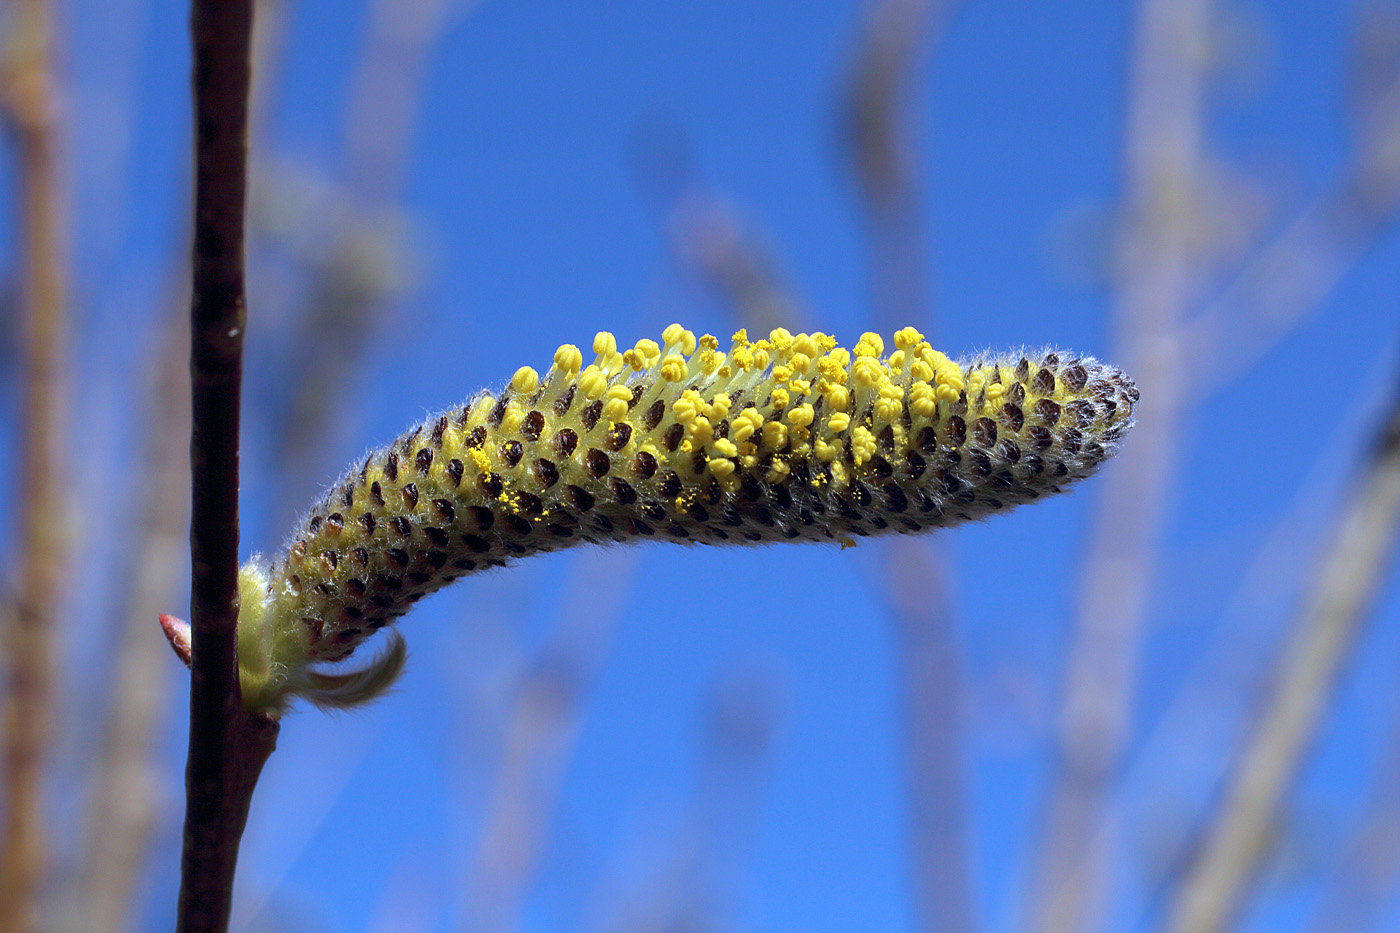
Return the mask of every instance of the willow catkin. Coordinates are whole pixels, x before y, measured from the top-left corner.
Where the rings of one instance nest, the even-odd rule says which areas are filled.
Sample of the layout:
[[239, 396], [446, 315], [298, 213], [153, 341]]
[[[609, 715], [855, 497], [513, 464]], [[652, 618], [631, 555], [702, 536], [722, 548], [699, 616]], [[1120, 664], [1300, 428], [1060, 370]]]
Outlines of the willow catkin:
[[859, 536], [914, 532], [971, 521], [1060, 490], [1111, 457], [1131, 424], [1137, 389], [1123, 373], [1095, 360], [1052, 351], [990, 356], [954, 363], [910, 328], [898, 332], [888, 358], [879, 335], [865, 334], [850, 352], [822, 333], [793, 335], [781, 329], [754, 343], [740, 330], [726, 355], [715, 339], [671, 325], [660, 343], [645, 339], [621, 353], [612, 334], [597, 334], [590, 366], [574, 345], [560, 347], [546, 376], [522, 367], [501, 393], [481, 393], [461, 408], [430, 419], [364, 459], [308, 515], [284, 551], [268, 562], [255, 559], [242, 569], [239, 650], [245, 703], [252, 709], [275, 716], [298, 694], [322, 705], [354, 705], [387, 689], [403, 662], [402, 639], [366, 670], [347, 675], [319, 672], [312, 665], [341, 660], [425, 596], [467, 574], [526, 556], [578, 544], [661, 539], [696, 545], [812, 541], [848, 544]]

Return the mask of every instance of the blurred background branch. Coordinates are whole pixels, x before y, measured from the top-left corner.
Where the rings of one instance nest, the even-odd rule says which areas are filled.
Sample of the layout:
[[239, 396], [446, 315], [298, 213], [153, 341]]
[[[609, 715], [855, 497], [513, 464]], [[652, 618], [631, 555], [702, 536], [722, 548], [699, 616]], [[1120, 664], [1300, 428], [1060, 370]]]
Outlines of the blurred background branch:
[[628, 593], [635, 575], [637, 558], [634, 552], [593, 550], [579, 555], [561, 597], [543, 647], [519, 679], [505, 721], [500, 758], [485, 805], [485, 821], [467, 870], [457, 928], [472, 933], [506, 933], [523, 928], [524, 902], [549, 839], [557, 798], [574, 753], [587, 697], [608, 655], [624, 602], [619, 599], [592, 601], [590, 593]]
[[[920, 930], [942, 933], [968, 933], [980, 927], [974, 905], [976, 885], [970, 867], [964, 735], [964, 674], [955, 611], [948, 589], [947, 552], [943, 544], [901, 538], [874, 543], [872, 591], [889, 594], [885, 602], [892, 621], [900, 693], [909, 883]], [[931, 257], [924, 200], [929, 153], [923, 144], [928, 63], [958, 0], [879, 0], [871, 6], [848, 79], [841, 118], [862, 217], [865, 221], [872, 329], [887, 337], [907, 325], [920, 328], [937, 344], [930, 272]]]
[[1397, 389], [1395, 403], [1381, 429], [1349, 501], [1343, 505], [1333, 539], [1318, 570], [1315, 585], [1294, 628], [1294, 644], [1282, 663], [1272, 696], [1229, 784], [1221, 811], [1208, 828], [1204, 845], [1185, 881], [1167, 928], [1178, 933], [1208, 933], [1231, 928], [1248, 886], [1275, 835], [1277, 815], [1311, 745], [1335, 685], [1391, 564], [1400, 534], [1400, 393]]
[[[153, 620], [173, 605], [188, 542], [190, 478], [186, 463], [190, 432], [190, 395], [187, 348], [190, 335], [182, 301], [173, 311], [150, 361], [144, 466], [137, 470], [140, 529], [131, 545], [125, 592], [113, 610], [119, 620], [105, 726], [88, 802], [88, 840], [82, 855], [79, 926], [89, 933], [127, 930], [139, 880], [145, 870], [160, 803], [170, 793], [159, 765], [159, 752], [169, 713], [171, 659], [168, 645], [153, 632]], [[188, 294], [188, 284], [178, 292]]]
[[1102, 918], [1107, 849], [1092, 844], [1130, 732], [1136, 696], [1138, 656], [1150, 598], [1160, 564], [1160, 541], [1168, 514], [1168, 495], [1177, 466], [1187, 383], [1179, 329], [1188, 304], [1197, 292], [1198, 194], [1203, 153], [1203, 113], [1211, 12], [1210, 0], [1143, 0], [1138, 4], [1123, 157], [1124, 208], [1115, 283], [1117, 360], [1133, 375], [1142, 393], [1132, 440], [1097, 483], [1094, 523], [1081, 571], [1081, 587], [1066, 666], [1045, 835], [1040, 845], [1032, 911], [1035, 929], [1048, 933], [1097, 929]]
[[59, 158], [59, 101], [53, 66], [54, 22], [48, 0], [17, 0], [5, 12], [7, 29], [0, 36], [0, 107], [17, 155], [21, 312], [22, 410], [16, 568], [14, 578], [4, 581], [12, 604], [4, 614], [3, 778], [4, 830], [0, 843], [0, 929], [21, 933], [38, 929], [47, 850], [43, 784], [56, 716], [55, 635], [70, 539], [67, 521], [71, 504], [64, 494], [67, 473], [63, 442], [68, 429], [66, 403], [69, 367], [67, 271], [65, 265], [63, 178]]

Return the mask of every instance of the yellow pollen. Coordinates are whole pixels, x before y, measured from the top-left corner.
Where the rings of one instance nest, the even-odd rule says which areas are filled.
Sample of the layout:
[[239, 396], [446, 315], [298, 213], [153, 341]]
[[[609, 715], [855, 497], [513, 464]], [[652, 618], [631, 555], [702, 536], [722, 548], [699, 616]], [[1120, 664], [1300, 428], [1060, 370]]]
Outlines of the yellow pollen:
[[787, 427], [780, 422], [771, 421], [764, 424], [762, 432], [765, 445], [774, 448], [780, 447], [786, 442], [787, 434]]
[[604, 375], [596, 366], [590, 365], [579, 377], [579, 389], [588, 400], [595, 400], [602, 396], [607, 387], [607, 379]]
[[844, 385], [835, 385], [828, 388], [826, 392], [826, 397], [829, 404], [835, 411], [844, 411], [848, 410], [850, 402], [850, 392]]
[[896, 332], [894, 336], [894, 342], [897, 350], [906, 350], [914, 347], [923, 341], [924, 337], [918, 330], [912, 327], [906, 327]]
[[885, 375], [881, 366], [872, 356], [862, 356], [857, 358], [851, 373], [851, 379], [858, 386], [864, 388], [870, 388], [875, 386], [885, 379]]
[[874, 434], [868, 429], [863, 426], [857, 426], [852, 433], [852, 451], [855, 464], [859, 466], [866, 462], [876, 453], [876, 440]]
[[737, 446], [729, 439], [722, 438], [714, 441], [712, 446], [714, 451], [722, 457], [736, 457], [739, 453]]
[[786, 418], [792, 425], [805, 427], [813, 423], [814, 417], [814, 410], [812, 405], [808, 404], [804, 404], [796, 407], [787, 413]]
[[483, 474], [487, 474], [491, 472], [491, 463], [488, 454], [481, 448], [475, 448], [469, 451], [468, 455], [476, 467], [479, 473]]
[[515, 393], [525, 395], [533, 394], [539, 387], [539, 373], [531, 367], [525, 366], [517, 370], [511, 379], [511, 388]]
[[935, 389], [927, 383], [921, 382], [913, 385], [910, 390], [909, 397], [911, 411], [919, 417], [930, 418], [937, 412], [937, 399]]
[[687, 370], [687, 363], [684, 357], [672, 353], [661, 364], [660, 373], [663, 379], [668, 382], [679, 382], [684, 378]]
[[735, 473], [736, 467], [731, 460], [714, 458], [708, 460], [707, 465], [710, 472], [718, 478], [723, 479]]
[[567, 376], [571, 376], [579, 372], [582, 366], [582, 353], [577, 346], [570, 344], [560, 345], [554, 356], [554, 365], [562, 373]]
[[730, 433], [736, 442], [742, 444], [752, 437], [754, 433], [760, 429], [763, 423], [763, 417], [754, 409], [746, 409], [734, 420]]
[[593, 352], [604, 358], [608, 358], [617, 351], [617, 344], [616, 339], [612, 333], [606, 332], [598, 332], [595, 336], [592, 346]]
[[878, 334], [871, 332], [863, 333], [852, 353], [858, 358], [863, 357], [879, 357], [883, 352], [884, 346], [882, 338]]

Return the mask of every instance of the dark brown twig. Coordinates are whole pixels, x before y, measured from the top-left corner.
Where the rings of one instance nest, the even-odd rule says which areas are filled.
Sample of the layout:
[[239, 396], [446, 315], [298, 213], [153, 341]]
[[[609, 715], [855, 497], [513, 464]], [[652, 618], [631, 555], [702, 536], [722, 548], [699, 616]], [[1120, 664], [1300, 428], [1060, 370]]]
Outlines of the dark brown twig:
[[48, 0], [23, 0], [13, 8], [0, 87], [5, 114], [18, 148], [24, 307], [22, 448], [18, 578], [5, 649], [7, 684], [3, 735], [5, 808], [3, 841], [0, 845], [0, 929], [20, 933], [37, 928], [39, 897], [45, 865], [41, 799], [43, 770], [54, 713], [53, 629], [68, 546], [65, 525], [61, 447], [64, 416], [64, 368], [67, 300], [62, 261], [56, 102], [51, 57], [52, 23]]
[[191, 327], [192, 431], [191, 715], [179, 928], [185, 931], [226, 930], [238, 848], [256, 781], [276, 742], [277, 724], [251, 716], [242, 706], [236, 658], [238, 526], [238, 453], [243, 340], [245, 321], [244, 244], [249, 83], [253, 0], [193, 0], [196, 178]]

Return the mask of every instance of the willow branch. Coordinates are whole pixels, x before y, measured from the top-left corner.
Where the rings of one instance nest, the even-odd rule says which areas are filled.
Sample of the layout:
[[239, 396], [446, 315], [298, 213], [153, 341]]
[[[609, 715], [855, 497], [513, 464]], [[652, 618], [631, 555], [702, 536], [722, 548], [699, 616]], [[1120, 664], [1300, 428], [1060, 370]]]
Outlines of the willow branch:
[[168, 650], [162, 640], [152, 637], [151, 620], [170, 604], [176, 588], [187, 523], [189, 477], [182, 462], [189, 426], [188, 372], [182, 351], [188, 340], [186, 322], [174, 316], [155, 353], [144, 450], [146, 462], [140, 472], [142, 525], [128, 572], [122, 576], [130, 581], [123, 604], [101, 752], [88, 805], [88, 842], [81, 882], [83, 929], [95, 933], [118, 933], [129, 926], [130, 911], [154, 826], [161, 783], [156, 765], [170, 686]]
[[1166, 499], [1177, 459], [1186, 388], [1179, 338], [1181, 320], [1196, 288], [1195, 203], [1202, 147], [1203, 72], [1199, 50], [1208, 30], [1210, 0], [1141, 0], [1124, 153], [1128, 227], [1123, 240], [1117, 311], [1120, 352], [1141, 388], [1137, 431], [1102, 480], [1068, 658], [1046, 832], [1039, 852], [1033, 913], [1035, 928], [1045, 933], [1097, 928], [1109, 851], [1095, 841], [1128, 736], [1136, 692], [1138, 652], [1167, 511]]
[[1370, 103], [1357, 149], [1332, 184], [1281, 231], [1278, 237], [1256, 252], [1227, 289], [1184, 328], [1185, 359], [1190, 360], [1192, 382], [1211, 392], [1243, 374], [1326, 303], [1327, 298], [1378, 238], [1395, 224], [1400, 210], [1400, 80], [1394, 80]]
[[45, 845], [41, 801], [44, 762], [49, 748], [55, 701], [53, 628], [67, 554], [61, 446], [65, 416], [64, 365], [66, 355], [67, 299], [62, 257], [60, 177], [57, 154], [57, 104], [51, 60], [52, 23], [48, 0], [22, 0], [13, 10], [0, 85], [6, 115], [18, 152], [23, 328], [23, 390], [18, 576], [6, 647], [6, 692], [3, 731], [4, 831], [0, 851], [0, 929], [20, 933], [37, 928], [39, 900], [45, 867]]
[[[942, 570], [944, 555], [922, 543], [903, 539], [881, 545], [876, 561], [888, 577], [900, 675], [905, 790], [909, 824], [910, 882], [921, 930], [951, 932], [976, 930], [978, 923], [973, 905], [974, 884], [968, 858], [967, 804], [963, 766], [962, 664], [955, 632], [955, 615]], [[928, 239], [923, 209], [918, 134], [909, 116], [919, 74], [955, 5], [955, 0], [882, 0], [873, 6], [849, 81], [844, 127], [867, 229], [873, 316], [884, 334], [912, 324], [926, 324], [933, 315], [932, 291], [927, 268]]]
[[1231, 780], [1222, 811], [1212, 825], [1200, 855], [1190, 869], [1167, 928], [1184, 933], [1209, 933], [1227, 928], [1269, 848], [1279, 810], [1296, 777], [1319, 726], [1340, 671], [1346, 663], [1400, 541], [1400, 398], [1400, 392], [1352, 497], [1345, 505], [1330, 549], [1320, 566], [1314, 588], [1295, 627], [1294, 641], [1266, 711]]
[[1384, 912], [1391, 895], [1400, 887], [1400, 795], [1395, 795], [1395, 788], [1400, 785], [1400, 734], [1392, 734], [1380, 766], [1375, 769], [1365, 803], [1355, 823], [1355, 830], [1343, 857], [1329, 872], [1328, 885], [1307, 927], [1308, 933], [1327, 933], [1334, 930], [1365, 930], [1382, 928]]
[[192, 427], [191, 454], [192, 481], [191, 716], [179, 924], [181, 931], [222, 930], [227, 926], [237, 852], [257, 778], [276, 741], [277, 725], [248, 715], [241, 702], [236, 656], [238, 527], [238, 452], [243, 338], [245, 322], [244, 241], [252, 0], [193, 0], [196, 177], [191, 330]]
[[582, 554], [544, 649], [530, 671], [522, 678], [506, 723], [502, 754], [485, 810], [485, 821], [462, 888], [464, 894], [459, 929], [488, 932], [521, 928], [523, 906], [541, 860], [567, 769], [572, 759], [582, 721], [583, 706], [612, 644], [620, 617], [615, 603], [590, 605], [583, 592], [626, 593], [635, 581], [636, 559], [632, 551]]

